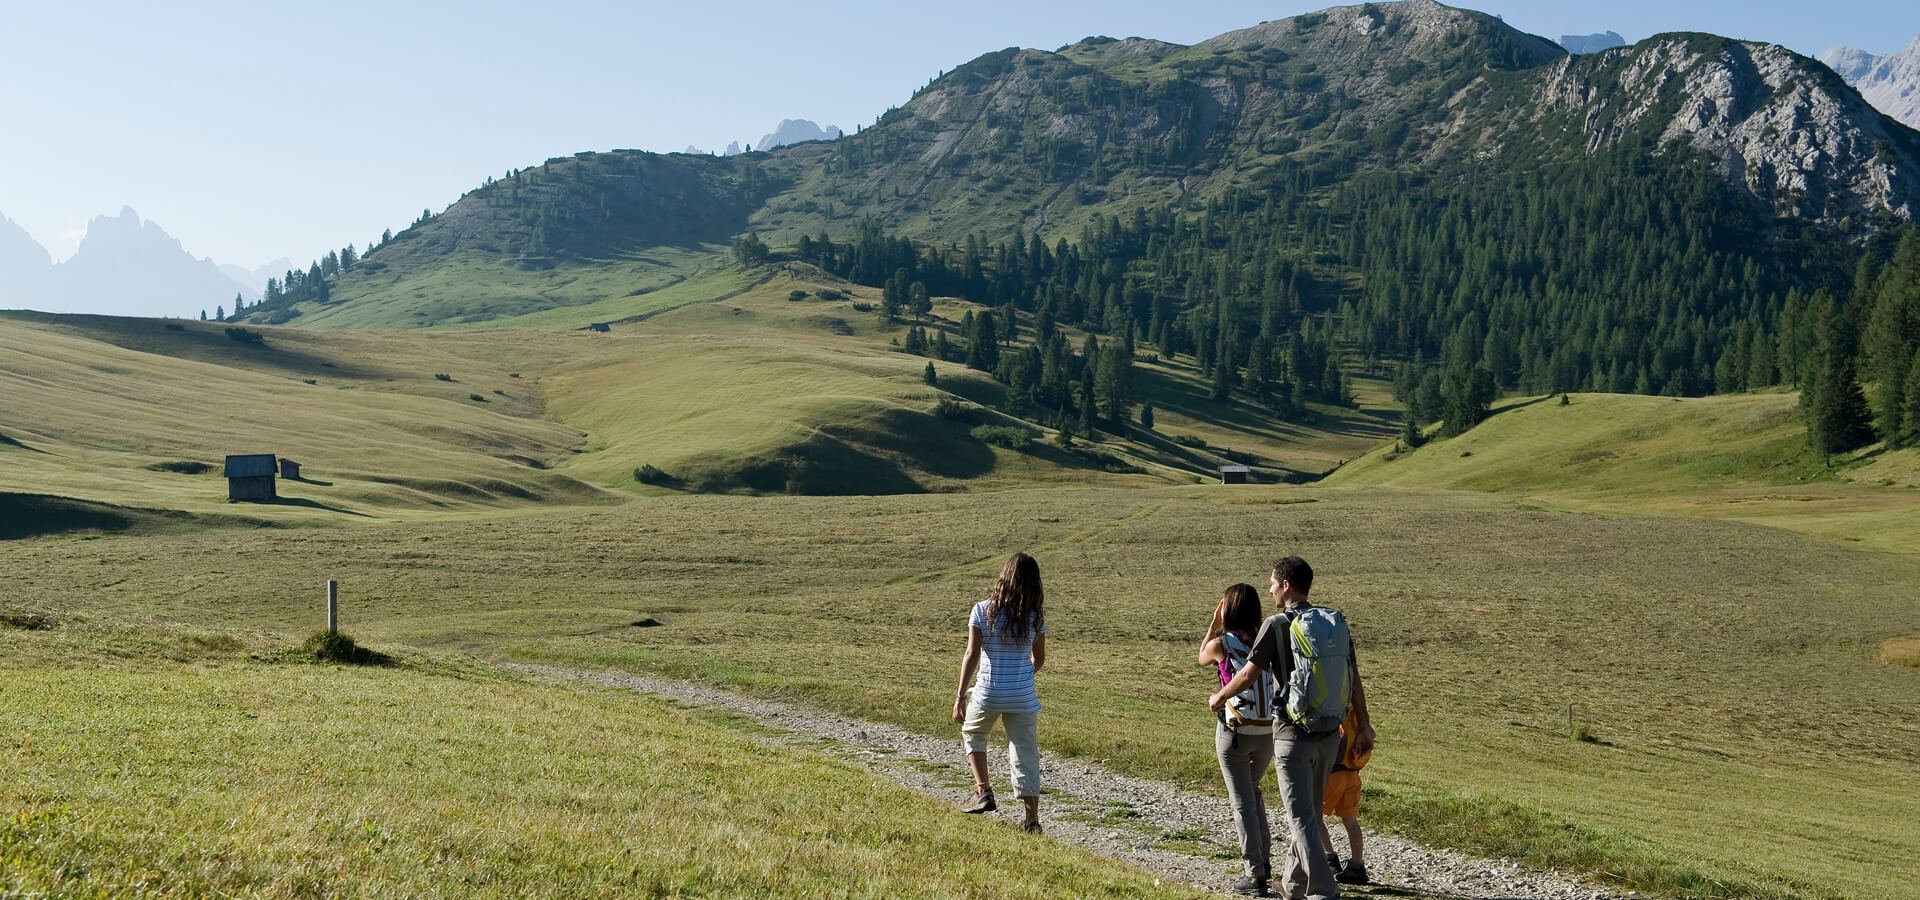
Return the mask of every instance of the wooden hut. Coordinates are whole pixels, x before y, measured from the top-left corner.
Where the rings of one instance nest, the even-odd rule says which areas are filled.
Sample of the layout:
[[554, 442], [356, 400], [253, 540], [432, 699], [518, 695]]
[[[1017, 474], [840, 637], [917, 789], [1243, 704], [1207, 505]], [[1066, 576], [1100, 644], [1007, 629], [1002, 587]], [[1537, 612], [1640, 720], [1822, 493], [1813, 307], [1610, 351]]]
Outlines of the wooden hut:
[[229, 501], [267, 502], [277, 499], [275, 476], [277, 465], [276, 456], [271, 454], [226, 455], [224, 473], [229, 482]]
[[290, 459], [280, 457], [279, 464], [280, 476], [288, 480], [301, 480], [301, 464]]
[[1222, 465], [1219, 469], [1222, 484], [1249, 484], [1250, 467], [1243, 465]]
[[589, 327], [591, 331], [604, 333], [610, 331], [610, 323], [591, 323]]

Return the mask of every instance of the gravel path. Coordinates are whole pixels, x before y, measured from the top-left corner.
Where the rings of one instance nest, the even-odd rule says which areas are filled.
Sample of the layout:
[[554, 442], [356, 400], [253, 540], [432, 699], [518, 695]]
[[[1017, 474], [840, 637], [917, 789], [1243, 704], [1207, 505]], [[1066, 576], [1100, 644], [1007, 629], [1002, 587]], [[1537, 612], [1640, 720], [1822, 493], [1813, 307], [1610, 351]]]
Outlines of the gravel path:
[[[1049, 836], [1134, 865], [1157, 876], [1220, 893], [1239, 875], [1238, 845], [1225, 793], [1201, 794], [1109, 772], [1096, 765], [1043, 753], [1046, 793], [1041, 812]], [[643, 692], [688, 705], [720, 708], [755, 718], [766, 728], [759, 732], [769, 743], [826, 752], [919, 792], [959, 804], [973, 787], [957, 737], [933, 737], [791, 704], [740, 696], [707, 686], [638, 674], [507, 664], [508, 669], [554, 682], [583, 681]], [[1342, 888], [1353, 895], [1520, 900], [1606, 900], [1624, 896], [1558, 875], [1527, 870], [1505, 861], [1491, 861], [1433, 849], [1368, 831], [1367, 862], [1374, 886]], [[1003, 745], [989, 754], [993, 773], [1003, 781], [1007, 767]], [[1014, 825], [1019, 821], [1019, 803], [1007, 801], [995, 815]], [[1334, 828], [1336, 844], [1344, 848], [1344, 833]], [[1284, 846], [1275, 846], [1276, 859], [1285, 854]]]

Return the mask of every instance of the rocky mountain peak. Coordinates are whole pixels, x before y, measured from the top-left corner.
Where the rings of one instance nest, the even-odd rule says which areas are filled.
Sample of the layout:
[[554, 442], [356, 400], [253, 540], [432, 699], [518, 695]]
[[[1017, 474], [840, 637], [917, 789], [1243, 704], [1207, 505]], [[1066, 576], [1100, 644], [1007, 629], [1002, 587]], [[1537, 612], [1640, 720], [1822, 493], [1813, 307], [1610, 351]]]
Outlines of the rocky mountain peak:
[[1860, 92], [1865, 99], [1883, 112], [1911, 127], [1920, 128], [1920, 35], [1904, 49], [1888, 56], [1878, 56], [1850, 47], [1836, 47], [1819, 58]]
[[1892, 128], [1828, 70], [1782, 47], [1700, 35], [1661, 35], [1626, 50], [1566, 61], [1540, 89], [1540, 105], [1578, 108], [1583, 114], [1581, 131], [1589, 153], [1630, 140], [1649, 140], [1655, 153], [1679, 142], [1711, 158], [1724, 177], [1778, 214], [1828, 222], [1864, 215], [1890, 214], [1912, 221], [1920, 189], [1920, 137], [1907, 129]]

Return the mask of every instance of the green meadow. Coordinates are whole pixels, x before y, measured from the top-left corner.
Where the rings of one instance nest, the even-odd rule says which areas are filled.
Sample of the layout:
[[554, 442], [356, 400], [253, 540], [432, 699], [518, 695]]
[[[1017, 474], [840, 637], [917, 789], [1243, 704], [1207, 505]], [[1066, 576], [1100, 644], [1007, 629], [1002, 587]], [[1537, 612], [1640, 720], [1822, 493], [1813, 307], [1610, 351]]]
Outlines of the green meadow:
[[[1274, 556], [1299, 551], [1321, 572], [1314, 594], [1352, 617], [1382, 739], [1363, 803], [1369, 824], [1431, 843], [1576, 872], [1628, 889], [1681, 896], [1894, 897], [1910, 890], [1898, 861], [1920, 857], [1920, 718], [1912, 450], [1825, 462], [1804, 453], [1790, 394], [1681, 401], [1590, 395], [1514, 402], [1474, 432], [1407, 451], [1380, 382], [1358, 378], [1360, 404], [1282, 423], [1212, 399], [1180, 361], [1141, 361], [1137, 374], [1158, 421], [1062, 450], [1042, 428], [1024, 453], [974, 441], [975, 424], [1008, 423], [985, 376], [897, 351], [904, 329], [853, 307], [871, 294], [786, 269], [768, 279], [721, 272], [676, 283], [599, 335], [558, 314], [534, 327], [473, 333], [260, 327], [10, 314], [0, 317], [0, 684], [1, 893], [305, 895], [345, 880], [351, 893], [588, 893], [1155, 894], [1150, 877], [967, 819], [821, 757], [757, 748], [737, 732], [754, 726], [627, 696], [526, 683], [492, 667], [501, 660], [657, 672], [941, 733], [967, 614], [1011, 550], [1041, 558], [1052, 630], [1042, 732], [1049, 749], [1197, 789], [1216, 789], [1203, 672], [1189, 662], [1213, 601], [1234, 580], [1261, 584]], [[321, 585], [341, 581], [346, 631], [397, 662], [359, 669], [311, 664], [290, 649], [320, 624]], [[217, 466], [227, 452], [277, 452], [306, 464], [277, 505], [228, 504]], [[1340, 471], [1313, 486], [1200, 484], [1229, 451], [1271, 473]], [[1040, 881], [995, 882], [981, 861], [1013, 855]], [[940, 302], [930, 325], [952, 328], [963, 307]]]

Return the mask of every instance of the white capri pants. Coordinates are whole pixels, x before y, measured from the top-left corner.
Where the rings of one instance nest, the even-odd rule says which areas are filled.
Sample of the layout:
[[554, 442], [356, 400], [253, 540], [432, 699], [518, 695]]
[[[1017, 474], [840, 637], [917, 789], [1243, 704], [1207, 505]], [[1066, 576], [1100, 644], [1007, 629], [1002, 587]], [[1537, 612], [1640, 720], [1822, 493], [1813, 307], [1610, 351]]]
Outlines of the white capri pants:
[[976, 705], [969, 705], [962, 728], [963, 742], [968, 753], [985, 753], [988, 748], [990, 731], [996, 719], [1001, 720], [1009, 743], [1012, 775], [1017, 797], [1040, 797], [1040, 757], [1037, 745], [1037, 713], [1002, 712], [986, 710]]

